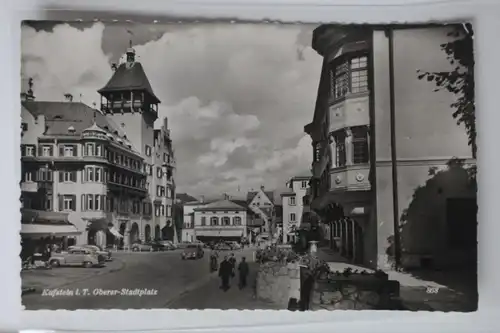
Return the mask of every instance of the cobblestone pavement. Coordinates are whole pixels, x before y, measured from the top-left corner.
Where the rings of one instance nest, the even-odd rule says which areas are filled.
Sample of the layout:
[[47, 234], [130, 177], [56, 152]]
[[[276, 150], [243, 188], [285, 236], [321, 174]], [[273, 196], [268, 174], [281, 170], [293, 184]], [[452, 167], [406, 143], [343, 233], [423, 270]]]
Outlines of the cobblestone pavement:
[[256, 299], [254, 287], [258, 268], [258, 264], [253, 261], [253, 250], [246, 249], [241, 251], [235, 252], [235, 256], [239, 262], [243, 254], [249, 262], [250, 272], [247, 283], [249, 285], [241, 291], [238, 287], [238, 280], [237, 276], [230, 281], [231, 288], [225, 292], [220, 289], [220, 278], [215, 274], [204, 284], [182, 295], [168, 305], [168, 308], [175, 309], [219, 309], [223, 310], [232, 309], [242, 310], [271, 309], [282, 309], [275, 304]]
[[[122, 261], [125, 265], [120, 269], [111, 269], [105, 274], [86, 276], [84, 280], [74, 281], [76, 275], [92, 274], [82, 268], [59, 268], [50, 270], [45, 274], [61, 274], [60, 276], [38, 277], [38, 283], [39, 289], [34, 293], [23, 295], [22, 302], [27, 310], [46, 309], [66, 309], [70, 310], [83, 309], [137, 309], [160, 308], [165, 307], [170, 300], [206, 281], [210, 278], [209, 267], [209, 250], [202, 259], [185, 261], [181, 259], [180, 250], [170, 252], [148, 253], [115, 253], [116, 262]], [[74, 295], [70, 296], [42, 296], [43, 287], [58, 286], [60, 282], [65, 285], [57, 288]], [[123, 296], [122, 289], [147, 289], [153, 291], [154, 295], [131, 295]], [[95, 295], [104, 291], [121, 292], [114, 295]], [[85, 288], [90, 293], [86, 296], [81, 295]], [[51, 280], [43, 283], [44, 279]], [[25, 279], [25, 286], [29, 279]], [[80, 295], [75, 294], [79, 291]]]

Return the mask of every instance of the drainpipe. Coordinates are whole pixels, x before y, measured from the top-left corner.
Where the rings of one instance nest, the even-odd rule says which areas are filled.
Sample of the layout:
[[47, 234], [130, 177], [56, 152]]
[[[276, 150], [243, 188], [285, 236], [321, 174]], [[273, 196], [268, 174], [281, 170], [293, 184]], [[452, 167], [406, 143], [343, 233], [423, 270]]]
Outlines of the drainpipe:
[[390, 27], [385, 31], [388, 38], [389, 46], [389, 74], [390, 96], [390, 118], [391, 152], [392, 185], [393, 207], [393, 217], [394, 239], [394, 250], [395, 266], [396, 270], [400, 268], [401, 259], [400, 246], [399, 219], [398, 181], [396, 138], [395, 105], [394, 58], [394, 44], [393, 27]]

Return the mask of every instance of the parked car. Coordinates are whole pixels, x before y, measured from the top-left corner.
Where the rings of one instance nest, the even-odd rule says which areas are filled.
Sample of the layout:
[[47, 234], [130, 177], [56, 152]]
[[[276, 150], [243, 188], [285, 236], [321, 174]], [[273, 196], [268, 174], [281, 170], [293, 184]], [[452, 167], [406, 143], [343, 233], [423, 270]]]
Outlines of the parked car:
[[86, 248], [79, 247], [75, 247], [66, 251], [51, 254], [53, 255], [47, 260], [52, 267], [67, 266], [83, 266], [88, 268], [98, 266], [103, 266], [105, 262], [105, 257], [90, 249]]
[[152, 242], [147, 242], [146, 245], [150, 245], [151, 246], [153, 251], [157, 252], [160, 251], [164, 251], [168, 250], [168, 245], [165, 244], [159, 241], [150, 241]]
[[232, 248], [229, 244], [222, 242], [220, 243], [219, 243], [214, 246], [214, 250], [224, 251], [228, 251], [232, 250]]
[[234, 242], [230, 242], [226, 243], [231, 247], [232, 250], [236, 250], [241, 249], [241, 245], [239, 243], [232, 241]]
[[103, 255], [104, 256], [106, 261], [111, 261], [112, 259], [112, 255], [111, 251], [103, 249], [99, 246], [95, 245], [83, 245], [80, 247], [88, 248], [93, 250], [97, 252], [99, 255]]
[[153, 251], [153, 247], [151, 244], [143, 243], [135, 243], [131, 246], [131, 250], [135, 252], [149, 252]]
[[157, 241], [162, 244], [163, 244], [166, 250], [175, 250], [177, 248], [175, 244], [174, 245], [172, 241], [164, 240], [160, 240], [162, 241]]
[[100, 247], [89, 245], [75, 245], [73, 246], [68, 247], [68, 251], [69, 250], [86, 249], [95, 252], [98, 256], [98, 257], [105, 261], [107, 260], [108, 256], [108, 255], [107, 251], [102, 251], [98, 248]]
[[181, 255], [181, 256], [183, 260], [203, 258], [204, 254], [203, 248], [199, 245], [193, 244], [192, 245], [188, 245], [183, 251]]

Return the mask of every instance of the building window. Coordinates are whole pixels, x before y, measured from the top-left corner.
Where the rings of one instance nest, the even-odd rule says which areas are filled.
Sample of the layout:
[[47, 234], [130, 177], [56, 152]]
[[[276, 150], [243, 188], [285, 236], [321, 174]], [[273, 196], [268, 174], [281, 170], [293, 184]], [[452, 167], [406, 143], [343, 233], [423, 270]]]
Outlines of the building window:
[[53, 151], [52, 146], [49, 146], [45, 145], [43, 146], [42, 147], [42, 156], [47, 157], [49, 157], [53, 155]]
[[93, 210], [94, 208], [93, 202], [94, 203], [93, 199], [93, 195], [89, 194], [87, 196], [87, 204], [86, 209], [89, 210]]
[[295, 222], [296, 220], [296, 214], [294, 213], [290, 213], [290, 222]]
[[74, 195], [59, 195], [59, 210], [61, 211], [66, 210], [70, 210], [75, 211], [76, 209], [76, 196]]
[[77, 174], [77, 172], [75, 171], [59, 171], [59, 182], [76, 182]]
[[166, 193], [166, 197], [168, 198], [172, 198], [172, 191], [170, 187], [167, 187]]
[[168, 206], [167, 204], [167, 215], [169, 218], [172, 214], [172, 210], [171, 206]]
[[292, 197], [289, 197], [289, 205], [294, 206], [296, 205], [296, 199], [293, 195]]
[[85, 149], [87, 157], [88, 156], [94, 156], [94, 147], [95, 147], [93, 143], [87, 143], [86, 145], [86, 149]]
[[28, 124], [24, 122], [23, 121], [21, 127], [22, 131], [27, 131], [28, 129]]
[[230, 223], [230, 218], [228, 217], [223, 217], [222, 220], [222, 225], [224, 226], [228, 226], [232, 223]]
[[353, 157], [353, 164], [365, 164], [369, 162], [369, 152], [368, 133], [368, 129], [364, 126], [357, 126], [351, 128], [352, 132]]
[[26, 146], [26, 156], [34, 156], [35, 154], [35, 150], [34, 146]]
[[145, 146], [145, 151], [147, 156], [151, 156], [152, 152], [151, 147], [148, 145]]
[[204, 216], [202, 217], [201, 218], [201, 226], [205, 226], [206, 224], [206, 217]]
[[341, 130], [336, 132], [332, 135], [334, 142], [335, 140], [335, 159], [336, 163], [333, 167], [341, 167], [346, 165], [346, 148], [345, 144], [346, 134], [344, 130]]
[[314, 160], [315, 162], [319, 162], [321, 159], [321, 143], [317, 142], [314, 146]]
[[95, 195], [94, 198], [94, 209], [98, 211], [98, 210], [102, 210], [101, 199], [101, 195]]
[[153, 169], [152, 165], [147, 165], [147, 167], [148, 171], [147, 171], [150, 176], [154, 175], [153, 174]]
[[59, 150], [60, 156], [67, 157], [77, 156], [77, 146], [75, 145], [63, 145], [59, 147]]
[[27, 182], [32, 182], [34, 177], [33, 176], [33, 172], [31, 171], [27, 172], [25, 172], [24, 177], [24, 181]]
[[235, 217], [233, 217], [233, 224], [236, 226], [241, 226], [241, 217], [237, 216]]
[[161, 167], [157, 167], [157, 178], [161, 178], [160, 179], [162, 178], [163, 174]]
[[159, 205], [155, 205], [155, 216], [159, 217], [161, 214], [160, 206]]
[[168, 156], [165, 152], [163, 155], [163, 162], [166, 163], [167, 161], [167, 156]]
[[96, 150], [96, 154], [97, 156], [101, 156], [102, 157], [106, 155], [104, 154], [103, 153], [103, 149], [102, 145], [97, 145]]
[[303, 189], [307, 188], [307, 181], [302, 181], [301, 184], [301, 188]]
[[52, 170], [47, 169], [45, 168], [41, 168], [38, 173], [38, 181], [52, 181]]
[[368, 91], [368, 72], [367, 67], [368, 59], [366, 55], [359, 55], [361, 56], [349, 57], [343, 56], [336, 59], [330, 64], [330, 94], [333, 99], [339, 99], [350, 93], [358, 93]]
[[164, 216], [165, 216], [165, 205], [162, 204], [161, 207], [161, 215]]
[[210, 225], [213, 226], [217, 226], [218, 224], [218, 217], [211, 217], [210, 220]]
[[100, 168], [96, 168], [95, 173], [95, 181], [98, 182], [102, 182], [102, 169]]

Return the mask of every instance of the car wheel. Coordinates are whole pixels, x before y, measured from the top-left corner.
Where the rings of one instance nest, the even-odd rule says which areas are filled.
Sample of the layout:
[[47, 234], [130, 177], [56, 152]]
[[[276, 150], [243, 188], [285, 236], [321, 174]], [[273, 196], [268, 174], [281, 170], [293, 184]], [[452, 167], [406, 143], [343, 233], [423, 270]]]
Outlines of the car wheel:
[[55, 267], [59, 267], [60, 265], [60, 264], [59, 260], [52, 260], [48, 263], [52, 266]]
[[93, 266], [91, 262], [87, 261], [86, 260], [83, 264], [83, 265], [85, 268], [89, 268]]
[[132, 248], [133, 253], [134, 252], [138, 252], [140, 250], [136, 247], [134, 248]]

